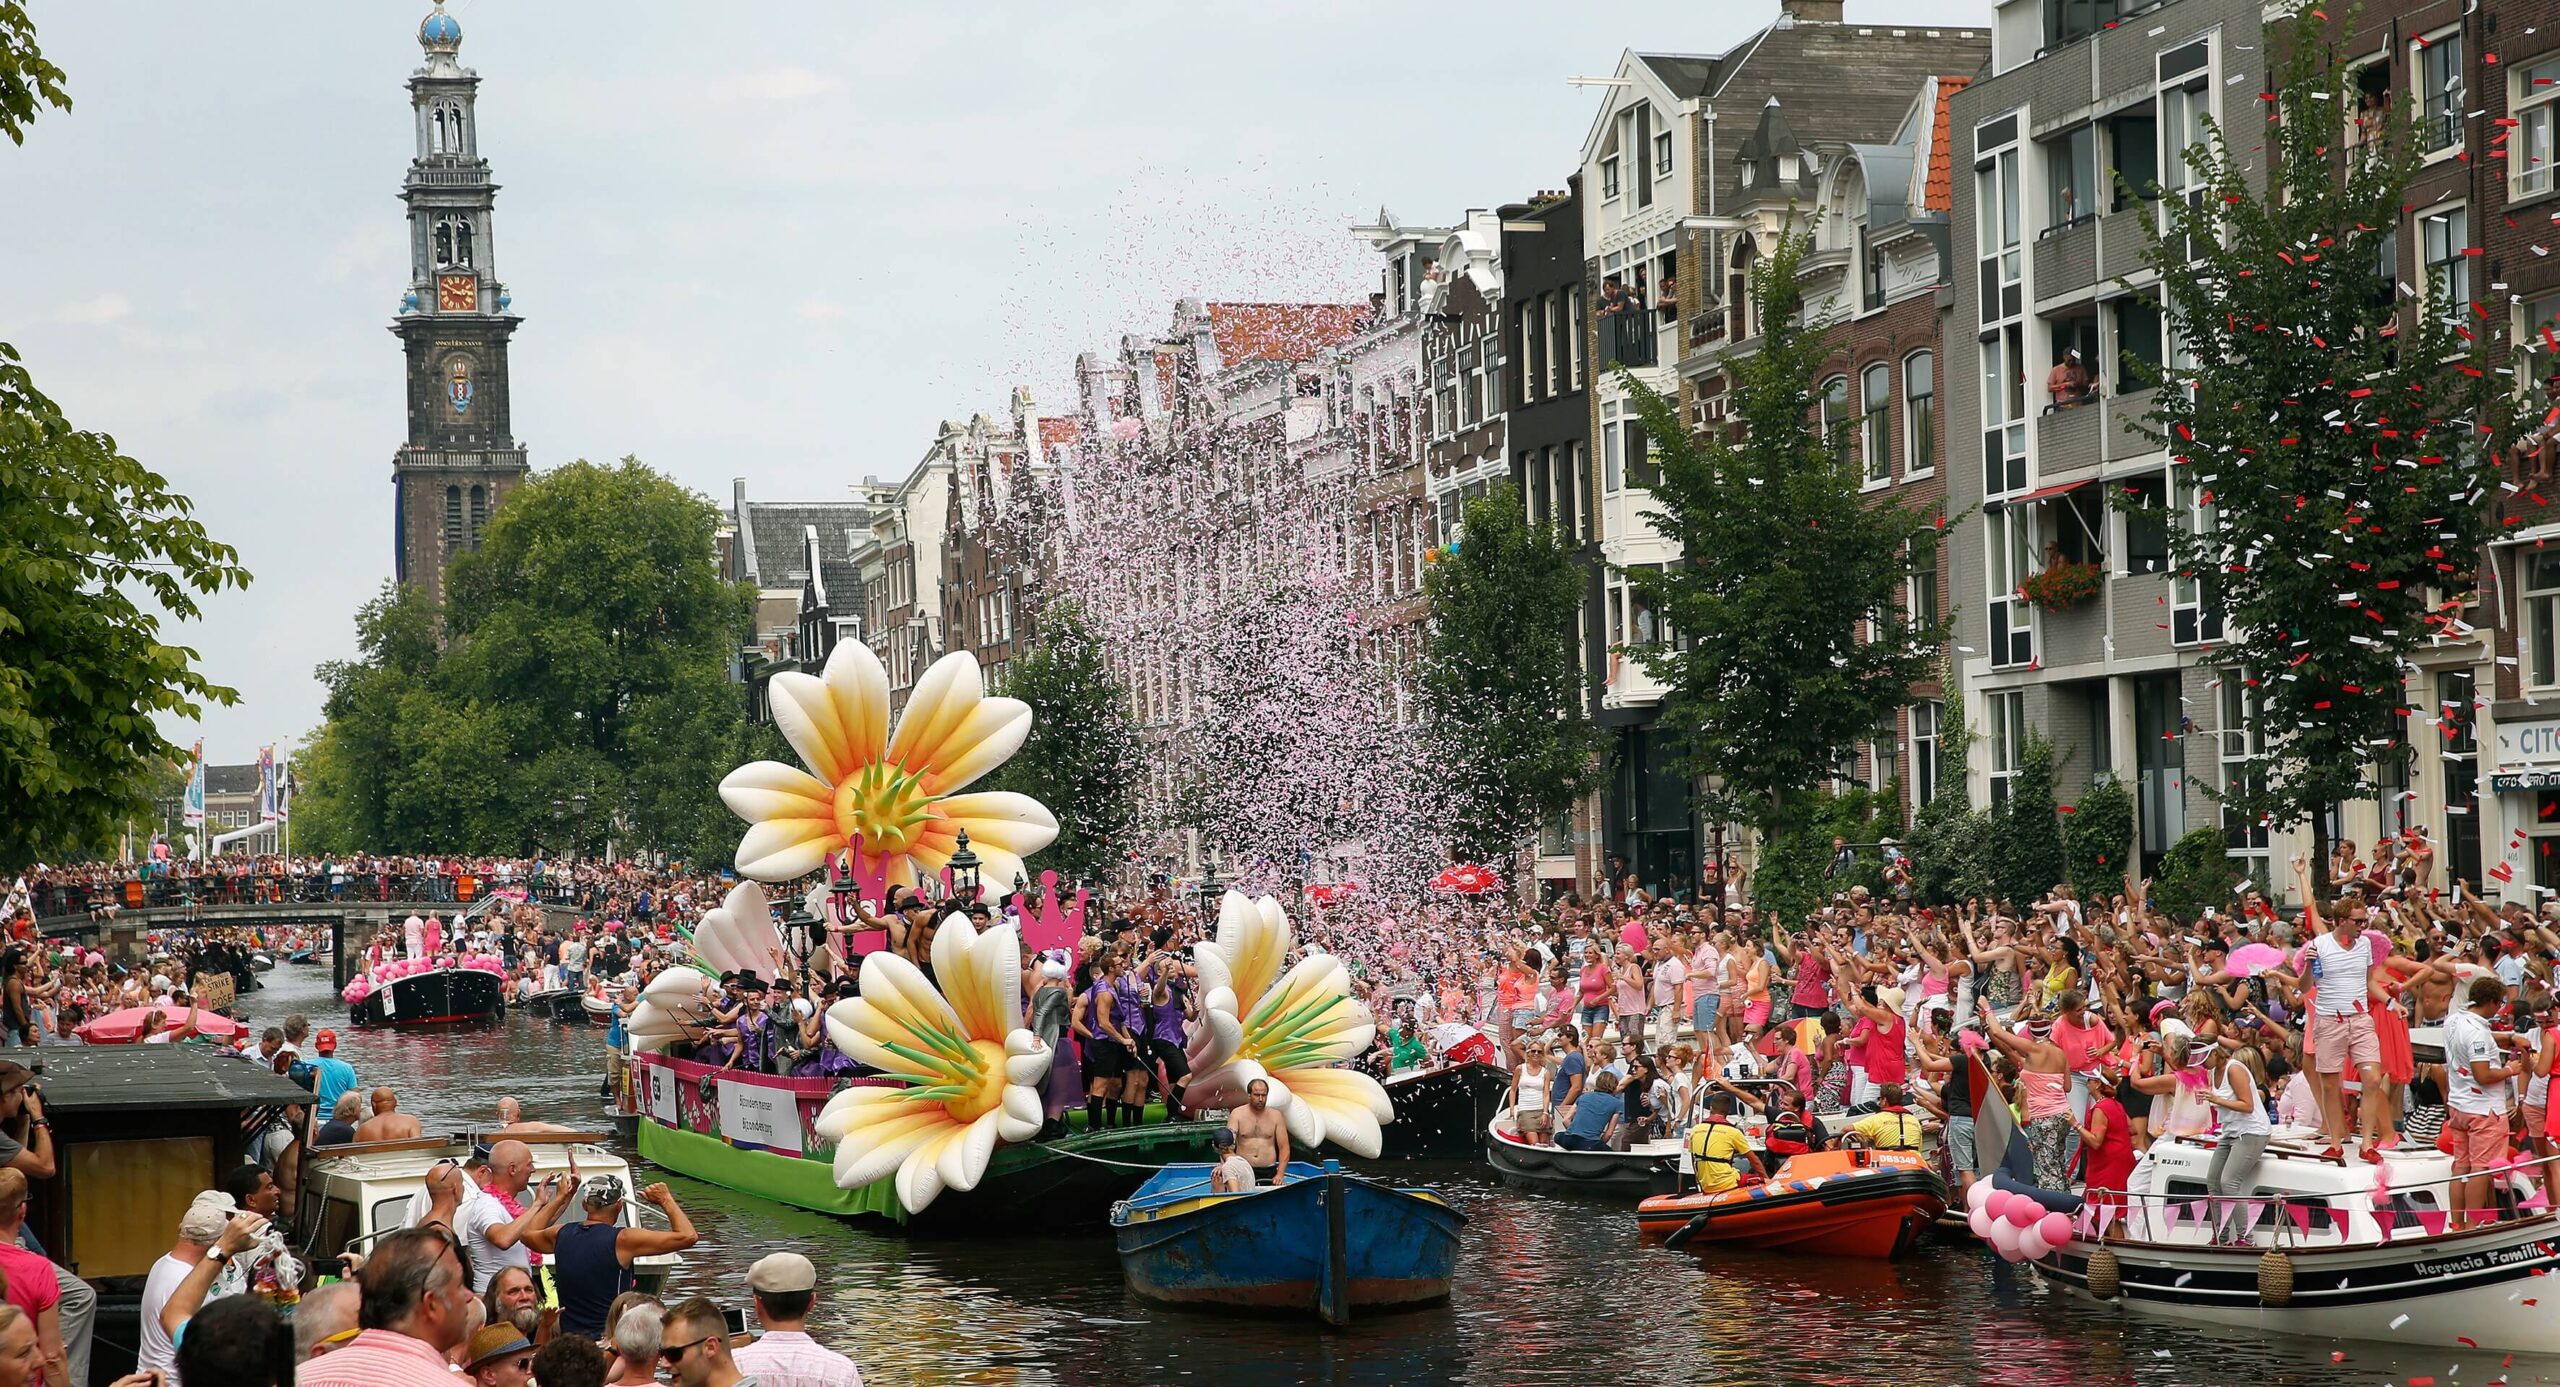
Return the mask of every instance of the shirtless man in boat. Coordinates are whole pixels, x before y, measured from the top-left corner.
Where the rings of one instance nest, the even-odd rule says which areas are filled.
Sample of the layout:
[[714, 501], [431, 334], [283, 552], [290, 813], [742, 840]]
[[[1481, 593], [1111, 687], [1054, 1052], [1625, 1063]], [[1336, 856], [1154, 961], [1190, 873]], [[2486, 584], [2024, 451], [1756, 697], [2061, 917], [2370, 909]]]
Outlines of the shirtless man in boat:
[[524, 1120], [520, 1102], [511, 1095], [499, 1099], [497, 1106], [498, 1125], [488, 1135], [509, 1135], [531, 1133], [566, 1132], [574, 1129], [558, 1124]]
[[387, 1087], [376, 1087], [371, 1094], [372, 1115], [357, 1126], [354, 1139], [359, 1143], [368, 1142], [416, 1139], [422, 1135], [422, 1127], [416, 1117], [396, 1111], [397, 1100], [393, 1090]]
[[1289, 1135], [1282, 1115], [1268, 1107], [1269, 1081], [1257, 1079], [1248, 1084], [1248, 1106], [1230, 1112], [1227, 1127], [1235, 1136], [1237, 1153], [1254, 1168], [1257, 1179], [1268, 1170], [1273, 1185], [1285, 1183], [1290, 1152]]

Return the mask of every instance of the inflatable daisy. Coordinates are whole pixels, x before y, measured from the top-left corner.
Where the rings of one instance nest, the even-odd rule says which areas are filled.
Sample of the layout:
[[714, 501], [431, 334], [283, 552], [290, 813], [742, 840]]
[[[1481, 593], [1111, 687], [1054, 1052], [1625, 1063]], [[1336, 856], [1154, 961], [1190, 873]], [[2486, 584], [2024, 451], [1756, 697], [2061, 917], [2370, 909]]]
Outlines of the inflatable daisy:
[[898, 1201], [910, 1213], [920, 1212], [946, 1188], [967, 1192], [979, 1183], [997, 1144], [1036, 1137], [1044, 1117], [1039, 1089], [1054, 1056], [1022, 1022], [1020, 943], [1010, 923], [979, 935], [961, 913], [944, 919], [932, 944], [934, 972], [945, 992], [907, 960], [883, 950], [866, 956], [861, 972], [861, 996], [841, 1001], [827, 1011], [826, 1027], [838, 1049], [906, 1087], [858, 1086], [837, 1093], [816, 1118], [816, 1130], [837, 1143], [833, 1172], [838, 1187], [852, 1190], [893, 1174]]
[[1282, 1113], [1293, 1142], [1310, 1147], [1327, 1141], [1364, 1158], [1380, 1154], [1383, 1124], [1393, 1119], [1393, 1107], [1382, 1086], [1367, 1074], [1339, 1067], [1365, 1053], [1376, 1035], [1372, 1014], [1352, 994], [1350, 977], [1337, 957], [1313, 952], [1283, 973], [1293, 930], [1276, 898], [1253, 900], [1230, 890], [1222, 901], [1216, 941], [1194, 946], [1204, 1020], [1189, 1049], [1192, 1071], [1185, 1099], [1199, 1109], [1244, 1107], [1252, 1081], [1269, 1081], [1268, 1106]]
[[1041, 803], [1017, 792], [955, 793], [1001, 764], [1020, 747], [1031, 729], [1031, 709], [1018, 699], [986, 697], [975, 655], [957, 651], [938, 661], [917, 681], [894, 731], [890, 728], [888, 679], [878, 657], [861, 641], [839, 642], [819, 677], [794, 671], [775, 674], [769, 683], [773, 721], [805, 763], [806, 771], [768, 760], [733, 770], [719, 788], [725, 804], [751, 825], [739, 845], [735, 864], [742, 875], [766, 882], [786, 882], [816, 870], [835, 854], [854, 848], [858, 877], [909, 886], [944, 867], [965, 829], [986, 881], [1001, 889], [1022, 873], [1022, 859], [1055, 840], [1057, 821]]

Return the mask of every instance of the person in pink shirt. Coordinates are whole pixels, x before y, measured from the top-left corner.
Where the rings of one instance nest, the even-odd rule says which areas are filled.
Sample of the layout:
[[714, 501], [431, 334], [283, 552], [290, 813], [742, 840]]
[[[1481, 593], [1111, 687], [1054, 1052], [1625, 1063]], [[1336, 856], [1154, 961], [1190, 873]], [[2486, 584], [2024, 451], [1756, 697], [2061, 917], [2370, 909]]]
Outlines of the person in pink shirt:
[[2088, 1078], [2098, 1070], [2106, 1051], [2114, 1045], [2116, 1036], [2104, 1020], [2088, 1010], [2086, 994], [2074, 988], [2059, 995], [2048, 1039], [2063, 1052], [2070, 1079], [2070, 1098], [2075, 1121], [2086, 1120], [2089, 1101]]

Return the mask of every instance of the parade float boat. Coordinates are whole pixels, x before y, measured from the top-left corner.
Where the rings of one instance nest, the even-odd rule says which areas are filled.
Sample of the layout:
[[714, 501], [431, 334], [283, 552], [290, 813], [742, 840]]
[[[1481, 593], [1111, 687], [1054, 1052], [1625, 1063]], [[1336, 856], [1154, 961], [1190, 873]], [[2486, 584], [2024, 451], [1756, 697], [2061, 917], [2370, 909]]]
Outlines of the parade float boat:
[[[451, 1136], [313, 1148], [305, 1162], [295, 1223], [297, 1242], [319, 1258], [367, 1251], [378, 1237], [410, 1225], [423, 1193], [426, 1173], [439, 1162], [467, 1160], [476, 1144], [496, 1139], [495, 1135], [456, 1134]], [[533, 1184], [555, 1174], [582, 1179], [600, 1175], [618, 1176], [630, 1192], [640, 1188], [627, 1162], [600, 1144], [606, 1137], [596, 1132], [508, 1132], [504, 1136], [527, 1145], [534, 1159]], [[683, 1257], [671, 1253], [636, 1257], [631, 1266], [641, 1292], [656, 1295]], [[628, 1227], [643, 1204], [637, 1198], [625, 1201], [620, 1220]], [[584, 1212], [572, 1201], [559, 1220], [564, 1223], [582, 1220]]]
[[506, 981], [492, 959], [486, 967], [470, 962], [458, 967], [428, 966], [422, 961], [402, 961], [385, 965], [383, 976], [361, 975], [341, 993], [349, 1004], [351, 1024], [358, 1027], [418, 1028], [493, 1025], [503, 1020]]
[[1713, 1193], [1697, 1192], [1647, 1197], [1637, 1207], [1639, 1234], [1672, 1247], [1736, 1246], [1797, 1253], [1878, 1259], [1898, 1258], [1932, 1227], [1947, 1203], [1946, 1184], [1919, 1153], [1852, 1148], [1796, 1156], [1783, 1161], [1768, 1180]]
[[[2266, 1149], [2254, 1190], [2246, 1198], [2216, 1199], [2207, 1194], [2210, 1143], [2168, 1136], [2153, 1145], [2119, 1208], [2094, 1197], [2084, 1209], [2073, 1241], [2035, 1261], [2040, 1274], [2082, 1296], [2121, 1303], [2136, 1312], [2248, 1330], [2504, 1353], [2560, 1354], [2560, 1313], [2543, 1301], [2560, 1258], [2560, 1221], [2518, 1168], [2498, 1177], [2499, 1221], [2462, 1231], [2448, 1226], [2445, 1195], [2451, 1175], [2450, 1158], [2433, 1150], [2390, 1151], [2380, 1163], [2331, 1156], [2308, 1134], [2282, 1130]], [[2217, 1244], [2216, 1220], [2248, 1227], [2245, 1244]]]
[[1209, 1135], [1222, 1124], [1204, 1122], [1160, 1123], [997, 1147], [981, 1180], [968, 1191], [946, 1190], [925, 1209], [911, 1213], [901, 1204], [892, 1176], [841, 1189], [834, 1179], [835, 1142], [821, 1133], [819, 1116], [838, 1091], [853, 1086], [899, 1087], [887, 1080], [794, 1078], [726, 1070], [654, 1054], [634, 1056], [634, 1083], [644, 1106], [635, 1132], [639, 1154], [653, 1164], [718, 1186], [816, 1212], [895, 1225], [923, 1234], [1020, 1233], [1102, 1225], [1116, 1202], [1131, 1195], [1157, 1165], [1210, 1159]]
[[1513, 1076], [1486, 1060], [1462, 1062], [1389, 1074], [1382, 1084], [1395, 1111], [1395, 1120], [1383, 1133], [1382, 1159], [1463, 1158], [1474, 1155], [1482, 1145], [1487, 1125], [1506, 1103]]
[[26, 1225], [57, 1264], [74, 1270], [99, 1294], [91, 1380], [115, 1382], [133, 1369], [143, 1284], [193, 1199], [250, 1158], [250, 1139], [289, 1107], [312, 1102], [310, 1091], [262, 1067], [193, 1045], [51, 1045], [40, 1048], [0, 1050], [0, 1057], [28, 1067], [38, 1079], [55, 1140], [55, 1175], [32, 1181]]
[[1291, 1163], [1287, 1182], [1224, 1193], [1212, 1192], [1210, 1164], [1169, 1164], [1113, 1210], [1111, 1218], [1124, 1277], [1143, 1298], [1168, 1303], [1315, 1313], [1336, 1326], [1348, 1322], [1354, 1309], [1393, 1309], [1447, 1300], [1465, 1217], [1438, 1194], [1345, 1174], [1336, 1160]]

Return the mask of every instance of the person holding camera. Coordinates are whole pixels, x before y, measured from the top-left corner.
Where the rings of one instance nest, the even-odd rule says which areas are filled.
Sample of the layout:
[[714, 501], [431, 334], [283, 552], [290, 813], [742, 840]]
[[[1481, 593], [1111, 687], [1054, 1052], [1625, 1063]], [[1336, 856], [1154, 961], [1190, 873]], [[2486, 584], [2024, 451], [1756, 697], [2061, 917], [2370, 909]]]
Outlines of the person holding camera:
[[619, 1177], [604, 1175], [588, 1179], [576, 1192], [586, 1215], [582, 1223], [544, 1224], [524, 1233], [522, 1243], [531, 1250], [551, 1256], [560, 1309], [559, 1333], [594, 1339], [603, 1335], [607, 1311], [617, 1296], [634, 1288], [633, 1263], [638, 1257], [680, 1252], [699, 1242], [699, 1233], [663, 1183], [654, 1183], [641, 1190], [641, 1198], [666, 1213], [669, 1230], [621, 1226], [620, 1218], [627, 1195]]

